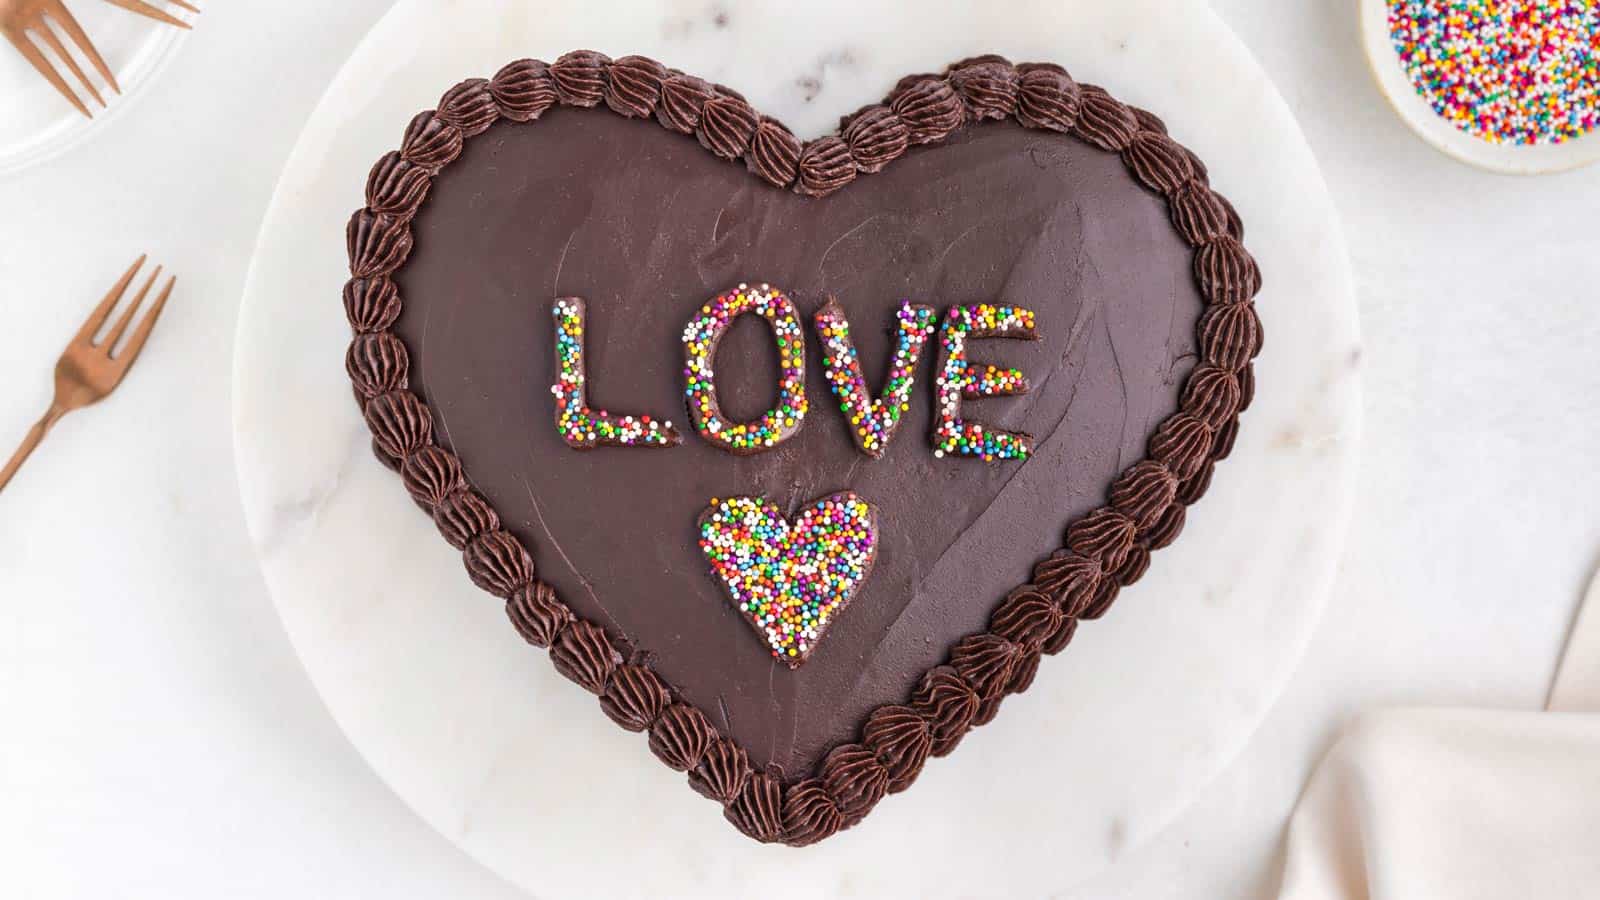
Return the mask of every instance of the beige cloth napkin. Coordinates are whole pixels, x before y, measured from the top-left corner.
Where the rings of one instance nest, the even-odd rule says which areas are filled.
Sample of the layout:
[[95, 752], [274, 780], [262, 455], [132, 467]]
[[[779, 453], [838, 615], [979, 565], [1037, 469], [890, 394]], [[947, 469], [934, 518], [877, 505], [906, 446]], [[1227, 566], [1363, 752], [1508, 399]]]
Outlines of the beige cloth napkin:
[[1572, 633], [1545, 712], [1439, 709], [1386, 710], [1361, 716], [1336, 743], [1314, 773], [1291, 821], [1281, 899], [1286, 900], [1470, 900], [1600, 898], [1600, 580], [1598, 576]]
[[1596, 574], [1575, 622], [1546, 707], [1554, 711], [1583, 711], [1600, 714], [1600, 573]]

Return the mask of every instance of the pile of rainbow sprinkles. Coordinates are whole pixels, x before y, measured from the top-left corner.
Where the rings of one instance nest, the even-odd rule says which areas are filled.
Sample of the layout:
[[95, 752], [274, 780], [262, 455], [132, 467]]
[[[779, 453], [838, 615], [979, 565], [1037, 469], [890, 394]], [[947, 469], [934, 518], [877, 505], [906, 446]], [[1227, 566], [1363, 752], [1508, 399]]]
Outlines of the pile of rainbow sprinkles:
[[1585, 135], [1600, 123], [1597, 113], [1597, 87], [1600, 83], [1600, 0], [1387, 0], [1389, 33], [1401, 63], [1414, 87], [1439, 115], [1463, 131], [1494, 144], [1529, 145], [1562, 143]]

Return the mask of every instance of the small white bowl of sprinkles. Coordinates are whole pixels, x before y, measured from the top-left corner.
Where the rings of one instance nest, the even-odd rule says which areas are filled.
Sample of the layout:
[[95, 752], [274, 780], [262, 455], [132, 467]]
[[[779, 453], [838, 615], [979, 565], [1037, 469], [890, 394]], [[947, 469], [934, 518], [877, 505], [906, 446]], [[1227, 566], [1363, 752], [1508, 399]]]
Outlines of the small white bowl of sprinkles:
[[1374, 78], [1401, 118], [1426, 141], [1452, 157], [1492, 171], [1511, 174], [1543, 174], [1575, 168], [1600, 159], [1600, 0], [1360, 0], [1363, 39]]

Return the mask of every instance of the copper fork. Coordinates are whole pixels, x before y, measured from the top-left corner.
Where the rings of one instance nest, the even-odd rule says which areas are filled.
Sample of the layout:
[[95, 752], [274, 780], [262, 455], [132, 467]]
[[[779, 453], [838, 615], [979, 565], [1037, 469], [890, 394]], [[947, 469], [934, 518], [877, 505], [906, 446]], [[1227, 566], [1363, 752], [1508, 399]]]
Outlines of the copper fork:
[[150, 308], [121, 349], [117, 346], [161, 272], [160, 265], [155, 268], [131, 302], [103, 338], [97, 342], [95, 336], [110, 316], [147, 258], [141, 255], [93, 311], [60, 357], [55, 370], [55, 394], [49, 410], [30, 430], [21, 445], [0, 473], [0, 491], [4, 488], [54, 424], [67, 413], [100, 401], [116, 389], [140, 354], [174, 287], [176, 277], [170, 277]]
[[[156, 6], [142, 0], [106, 0], [111, 4], [150, 18], [185, 29], [191, 28], [190, 24], [169, 14]], [[173, 5], [193, 13], [199, 13], [200, 9], [185, 0], [166, 0]]]
[[75, 93], [39, 47], [29, 38], [30, 32], [54, 53], [100, 106], [105, 107], [106, 103], [96, 86], [86, 75], [51, 27], [52, 21], [62, 30], [96, 69], [113, 91], [120, 93], [120, 88], [109, 67], [62, 0], [0, 0], [0, 30], [37, 71], [86, 117], [92, 117], [89, 107]]

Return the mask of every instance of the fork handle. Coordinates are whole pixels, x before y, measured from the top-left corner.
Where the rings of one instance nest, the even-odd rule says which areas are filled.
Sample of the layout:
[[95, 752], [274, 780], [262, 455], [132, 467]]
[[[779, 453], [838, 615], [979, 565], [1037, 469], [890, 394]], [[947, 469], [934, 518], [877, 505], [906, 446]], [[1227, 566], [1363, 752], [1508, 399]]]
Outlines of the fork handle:
[[4, 489], [41, 441], [45, 435], [68, 410], [53, 404], [40, 420], [32, 426], [20, 446], [0, 473], [0, 490]]

